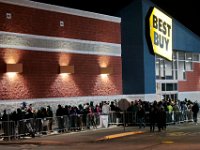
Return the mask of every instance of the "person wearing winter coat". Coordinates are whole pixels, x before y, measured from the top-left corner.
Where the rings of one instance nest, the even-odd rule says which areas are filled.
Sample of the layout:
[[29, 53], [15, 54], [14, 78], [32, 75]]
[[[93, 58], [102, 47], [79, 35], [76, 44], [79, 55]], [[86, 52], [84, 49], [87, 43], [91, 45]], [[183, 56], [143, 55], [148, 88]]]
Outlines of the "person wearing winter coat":
[[197, 115], [199, 111], [199, 107], [197, 103], [194, 103], [193, 107], [192, 105], [193, 118], [194, 123], [197, 124]]

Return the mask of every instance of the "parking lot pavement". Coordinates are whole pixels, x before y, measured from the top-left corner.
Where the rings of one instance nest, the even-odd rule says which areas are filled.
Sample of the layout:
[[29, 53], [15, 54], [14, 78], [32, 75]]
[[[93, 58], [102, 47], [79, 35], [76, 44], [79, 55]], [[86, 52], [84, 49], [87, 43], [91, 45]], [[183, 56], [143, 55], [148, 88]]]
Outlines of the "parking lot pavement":
[[[71, 132], [67, 133], [59, 134], [55, 132], [47, 135], [37, 136], [37, 134], [35, 138], [25, 137], [21, 139], [19, 139], [8, 141], [1, 140], [0, 143], [1, 145], [12, 144], [31, 144], [46, 145], [50, 144], [57, 145], [64, 145], [66, 144], [78, 142], [78, 143], [83, 142], [91, 142], [99, 140], [109, 139], [122, 137], [135, 134], [140, 134], [144, 132], [145, 130], [149, 130], [147, 128], [142, 131], [140, 131], [138, 127], [125, 127], [125, 128], [122, 126], [110, 126], [109, 128], [105, 128], [97, 129], [87, 130], [76, 132]], [[56, 138], [56, 142], [55, 140]]]
[[[1, 140], [0, 143], [1, 145], [12, 144], [27, 144], [46, 145], [65, 145], [74, 143], [93, 142], [101, 140], [109, 140], [111, 139], [123, 137], [137, 134], [141, 134], [148, 133], [149, 131], [149, 127], [144, 128], [140, 129], [136, 126], [122, 127], [124, 126], [110, 126], [109, 128], [105, 128], [88, 130], [76, 132], [74, 132], [59, 134], [57, 132], [53, 132], [53, 133], [47, 135], [37, 136], [35, 138], [25, 137], [21, 139], [14, 140], [8, 141]], [[171, 125], [167, 126], [167, 128], [165, 132], [170, 132], [176, 130], [178, 130], [184, 128], [190, 128], [191, 126], [195, 126], [194, 123], [180, 123], [182, 124]], [[156, 131], [154, 132], [157, 132], [157, 128]]]

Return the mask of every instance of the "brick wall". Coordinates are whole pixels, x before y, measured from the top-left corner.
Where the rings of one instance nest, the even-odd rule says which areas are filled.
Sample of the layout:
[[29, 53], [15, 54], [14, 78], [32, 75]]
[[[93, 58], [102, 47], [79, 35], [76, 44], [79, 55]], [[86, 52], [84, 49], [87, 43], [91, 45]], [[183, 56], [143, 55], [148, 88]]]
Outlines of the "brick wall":
[[[121, 57], [113, 56], [90, 55], [86, 54], [79, 54], [55, 52], [33, 51], [29, 49], [26, 50], [10, 48], [2, 48], [0, 50], [0, 100], [25, 99], [61, 97], [91, 96], [114, 95], [118, 95], [122, 94], [122, 72]], [[111, 43], [120, 43], [121, 39], [120, 34], [120, 24], [118, 23], [66, 14], [53, 12], [31, 8], [0, 3], [0, 31], [50, 36], [53, 37], [60, 37]], [[23, 72], [18, 74], [11, 75], [6, 72], [6, 64], [11, 63], [23, 63]], [[59, 74], [59, 65], [74, 65], [75, 69], [75, 74], [65, 75]], [[110, 65], [113, 69], [113, 74], [106, 76], [100, 76], [100, 67], [105, 67]], [[6, 13], [12, 13], [12, 19], [6, 19]], [[64, 21], [64, 27], [60, 27], [60, 20]], [[23, 45], [23, 40], [18, 42]]]
[[[77, 96], [106, 95], [118, 95], [122, 93], [121, 68], [121, 57], [101, 56], [88, 55], [76, 54], [72, 54], [49, 52], [45, 52], [27, 51], [11, 49], [0, 49], [0, 68], [1, 66], [0, 75], [1, 78], [0, 83], [0, 99], [21, 99], [36, 98], [59, 97]], [[16, 63], [23, 63], [23, 73], [20, 73], [13, 76], [6, 73], [6, 64], [5, 59], [8, 63], [12, 58], [13, 54], [19, 58]], [[59, 74], [59, 65], [74, 65], [75, 73], [68, 75]], [[105, 64], [114, 68], [113, 73], [105, 77], [100, 76], [100, 66]]]
[[[13, 32], [20, 33], [26, 33], [30, 34], [43, 35], [61, 37], [78, 39], [98, 41], [116, 43], [120, 43], [121, 39], [120, 34], [121, 36], [120, 29], [120, 24], [118, 23], [111, 22], [83, 17], [59, 13], [42, 10], [31, 8], [22, 7], [22, 6], [11, 5], [0, 3], [0, 30], [3, 31]], [[12, 13], [12, 19], [6, 19], [6, 13]], [[60, 21], [64, 21], [64, 27], [60, 27]]]
[[179, 87], [178, 85], [178, 91], [181, 92], [197, 91], [200, 91], [200, 63], [193, 63], [193, 71], [190, 71], [186, 72], [186, 81], [179, 81], [178, 83]]

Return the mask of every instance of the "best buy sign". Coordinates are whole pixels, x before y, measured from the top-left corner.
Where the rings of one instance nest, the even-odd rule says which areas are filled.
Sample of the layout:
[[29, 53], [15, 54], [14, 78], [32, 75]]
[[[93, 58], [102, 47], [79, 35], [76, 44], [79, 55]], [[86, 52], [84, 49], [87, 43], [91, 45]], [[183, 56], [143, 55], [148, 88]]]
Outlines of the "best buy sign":
[[150, 29], [150, 34], [151, 42], [153, 47], [154, 53], [166, 58], [169, 60], [172, 60], [172, 19], [166, 15], [156, 8], [154, 7], [149, 19]]

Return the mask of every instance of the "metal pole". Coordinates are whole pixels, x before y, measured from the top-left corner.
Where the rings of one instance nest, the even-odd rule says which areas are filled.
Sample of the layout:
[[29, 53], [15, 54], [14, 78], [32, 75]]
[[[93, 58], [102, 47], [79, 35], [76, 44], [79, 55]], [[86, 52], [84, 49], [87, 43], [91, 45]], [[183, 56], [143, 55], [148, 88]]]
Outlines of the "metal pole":
[[125, 122], [126, 124], [125, 119], [125, 100], [123, 98], [123, 109], [124, 107], [123, 112], [123, 119], [124, 117], [123, 121], [124, 127], [124, 133], [125, 131]]
[[124, 120], [123, 118], [124, 129], [124, 133], [125, 131], [125, 109], [123, 112], [123, 116]]
[[8, 137], [9, 142], [11, 140], [10, 138], [10, 134], [11, 130], [10, 132], [11, 128], [8, 126], [10, 126], [10, 122], [9, 113], [8, 111], [8, 125], [7, 123], [8, 131], [7, 129]]

